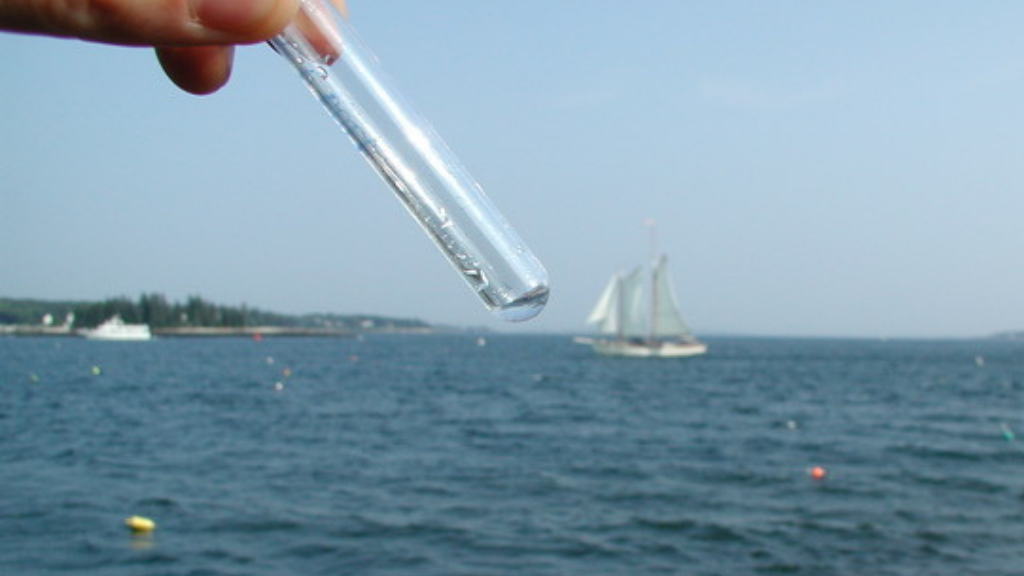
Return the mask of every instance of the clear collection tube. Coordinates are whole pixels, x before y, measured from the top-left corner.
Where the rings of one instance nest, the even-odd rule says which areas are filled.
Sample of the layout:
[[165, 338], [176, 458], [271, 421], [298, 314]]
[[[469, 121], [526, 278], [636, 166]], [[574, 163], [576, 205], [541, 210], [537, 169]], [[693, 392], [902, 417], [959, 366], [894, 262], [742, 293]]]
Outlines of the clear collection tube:
[[545, 306], [549, 293], [547, 272], [460, 162], [423, 118], [413, 111], [384, 76], [376, 60], [340, 12], [327, 0], [301, 0], [300, 12], [289, 26], [269, 44], [300, 72], [307, 85], [418, 222], [490, 311], [506, 321], [522, 321], [534, 317]]

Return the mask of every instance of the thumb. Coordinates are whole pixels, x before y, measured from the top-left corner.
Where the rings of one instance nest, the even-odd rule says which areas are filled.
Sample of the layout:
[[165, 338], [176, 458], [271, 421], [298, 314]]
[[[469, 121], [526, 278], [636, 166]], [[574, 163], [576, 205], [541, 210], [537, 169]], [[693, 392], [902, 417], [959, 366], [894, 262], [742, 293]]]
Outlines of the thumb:
[[283, 29], [294, 16], [298, 8], [298, 0], [1, 0], [0, 5], [0, 29], [47, 35], [73, 37], [105, 43], [135, 45], [197, 45], [250, 43], [267, 39]]

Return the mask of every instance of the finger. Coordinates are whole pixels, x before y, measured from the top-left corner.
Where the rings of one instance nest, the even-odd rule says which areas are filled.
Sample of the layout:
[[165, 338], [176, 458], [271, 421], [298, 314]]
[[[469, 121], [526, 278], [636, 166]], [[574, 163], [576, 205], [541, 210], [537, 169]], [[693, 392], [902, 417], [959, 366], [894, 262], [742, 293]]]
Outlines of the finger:
[[157, 56], [166, 75], [179, 87], [188, 92], [199, 95], [209, 94], [219, 89], [229, 80], [232, 68], [234, 47], [230, 46], [188, 46], [184, 47], [165, 47], [156, 49]]
[[308, 43], [319, 61], [330, 65], [339, 58], [341, 54], [343, 42], [331, 5], [342, 18], [347, 18], [347, 8], [344, 0], [331, 0], [327, 2], [313, 2], [311, 6], [298, 12], [291, 24], [299, 31], [302, 38]]
[[[208, 46], [206, 47], [160, 47], [156, 49], [157, 56], [167, 76], [178, 86], [188, 92], [199, 95], [211, 94], [227, 83], [231, 75], [233, 60], [233, 49], [227, 46]], [[342, 14], [347, 16], [345, 0], [331, 0]]]
[[293, 18], [298, 9], [298, 0], [1, 0], [0, 5], [0, 29], [58, 36], [76, 37], [106, 43], [141, 45], [189, 45], [250, 43], [264, 40], [276, 34]]

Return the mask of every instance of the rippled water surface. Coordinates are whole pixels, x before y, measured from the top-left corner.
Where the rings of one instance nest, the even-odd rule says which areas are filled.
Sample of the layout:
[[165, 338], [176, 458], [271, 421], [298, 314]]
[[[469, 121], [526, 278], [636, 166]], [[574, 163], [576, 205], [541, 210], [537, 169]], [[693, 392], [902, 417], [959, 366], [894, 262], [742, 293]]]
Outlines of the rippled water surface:
[[[107, 343], [70, 339], [0, 339], [0, 574], [319, 575], [613, 575], [682, 574], [1017, 575], [1024, 565], [1024, 343], [718, 339], [706, 358], [686, 360], [614, 360], [595, 357], [565, 336], [489, 336], [482, 342], [474, 336], [384, 336], [358, 339], [163, 339], [145, 343]], [[154, 519], [159, 527], [149, 536], [132, 536], [121, 522], [134, 513]], [[828, 470], [824, 481], [808, 475], [814, 465]]]

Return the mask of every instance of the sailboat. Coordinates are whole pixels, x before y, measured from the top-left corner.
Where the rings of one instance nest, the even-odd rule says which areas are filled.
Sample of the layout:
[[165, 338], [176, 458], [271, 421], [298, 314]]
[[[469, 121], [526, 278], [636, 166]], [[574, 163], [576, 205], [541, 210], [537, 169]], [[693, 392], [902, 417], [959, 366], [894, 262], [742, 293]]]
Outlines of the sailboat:
[[[668, 271], [667, 257], [663, 255], [658, 258], [651, 271], [649, 284], [645, 282], [644, 268], [638, 267], [628, 274], [617, 274], [613, 276], [587, 320], [587, 324], [596, 324], [601, 338], [578, 338], [577, 342], [588, 344], [599, 354], [609, 356], [673, 358], [696, 356], [707, 352], [707, 345], [697, 340], [682, 317]], [[649, 306], [644, 306], [645, 292], [649, 294]]]

